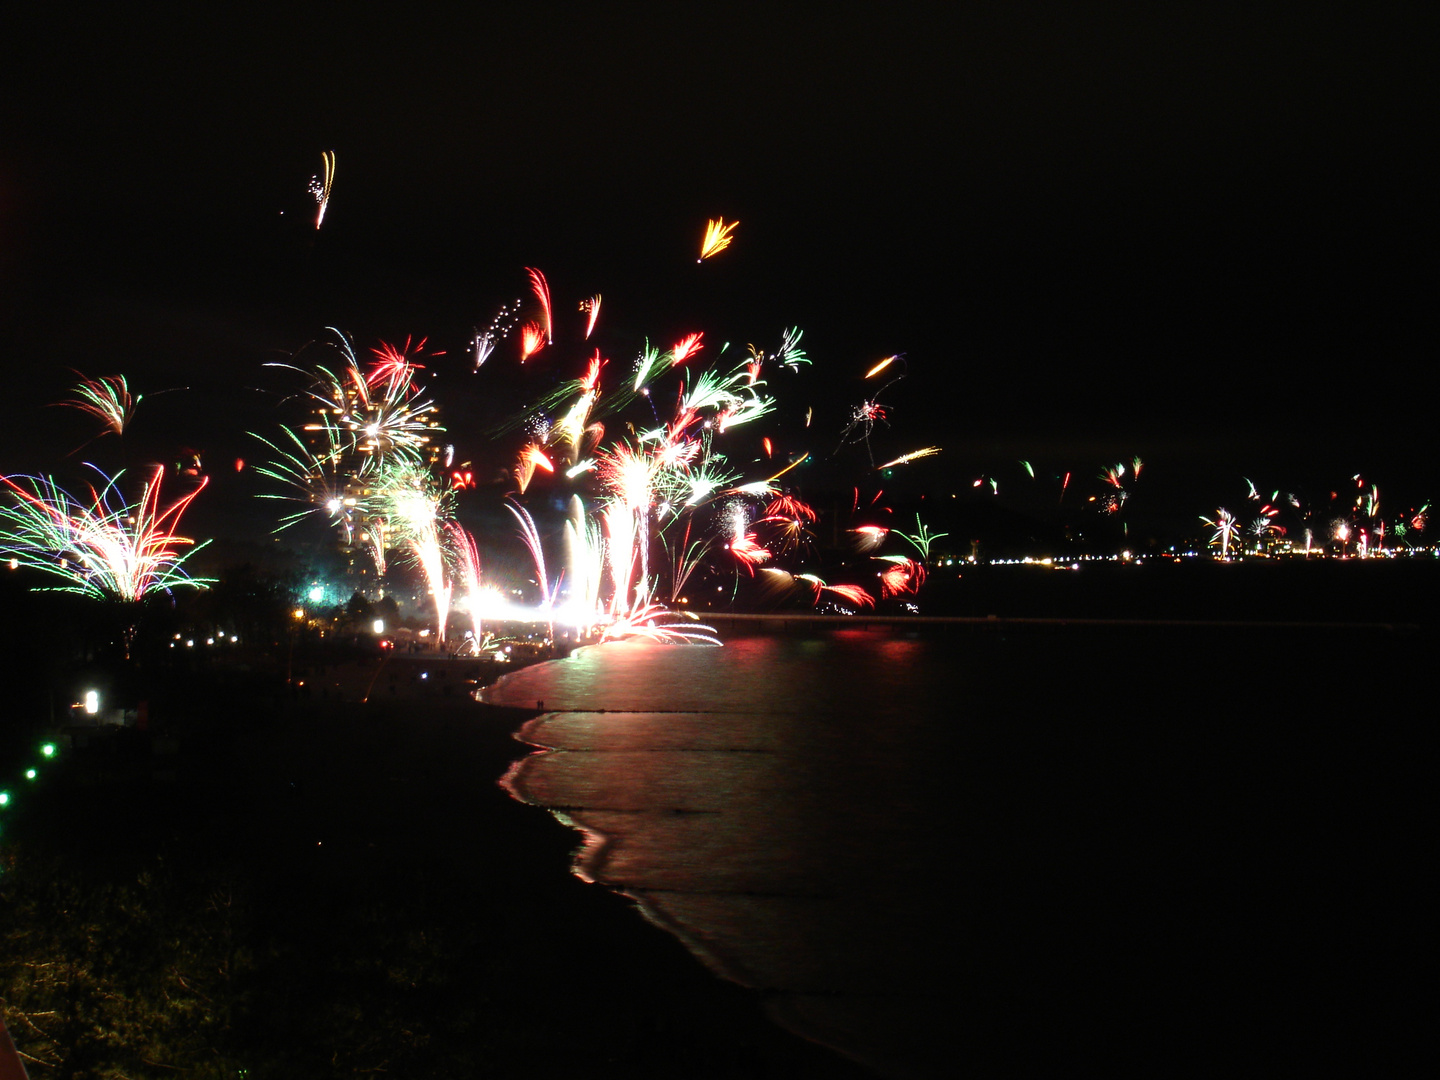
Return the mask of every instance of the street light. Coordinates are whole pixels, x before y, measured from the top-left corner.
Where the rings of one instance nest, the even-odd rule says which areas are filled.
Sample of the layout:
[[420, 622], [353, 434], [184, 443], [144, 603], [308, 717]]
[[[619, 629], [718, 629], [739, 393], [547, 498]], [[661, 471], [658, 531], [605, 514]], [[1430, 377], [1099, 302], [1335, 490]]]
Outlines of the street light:
[[84, 706], [85, 712], [89, 715], [94, 715], [98, 713], [99, 709], [99, 701], [98, 692], [94, 690], [90, 690], [86, 692], [84, 699]]

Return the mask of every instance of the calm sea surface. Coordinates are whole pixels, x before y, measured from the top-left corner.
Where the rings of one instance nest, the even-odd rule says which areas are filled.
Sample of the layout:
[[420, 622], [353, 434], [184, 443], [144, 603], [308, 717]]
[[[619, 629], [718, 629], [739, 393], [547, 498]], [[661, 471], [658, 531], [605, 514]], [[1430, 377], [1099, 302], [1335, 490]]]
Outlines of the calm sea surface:
[[1413, 696], [1428, 659], [1428, 638], [1391, 632], [1000, 625], [916, 634], [881, 629], [734, 638], [720, 648], [611, 644], [518, 672], [483, 693], [485, 700], [548, 710], [522, 733], [541, 748], [506, 779], [515, 796], [550, 808], [588, 836], [577, 871], [626, 893], [719, 973], [765, 991], [777, 1020], [895, 1076], [945, 1075], [957, 1063], [975, 1075], [1006, 1075], [1038, 1064], [1131, 1070], [1327, 1060], [1402, 1053], [1427, 1011], [1407, 987], [1423, 973], [1426, 877], [1416, 860], [1433, 738]]

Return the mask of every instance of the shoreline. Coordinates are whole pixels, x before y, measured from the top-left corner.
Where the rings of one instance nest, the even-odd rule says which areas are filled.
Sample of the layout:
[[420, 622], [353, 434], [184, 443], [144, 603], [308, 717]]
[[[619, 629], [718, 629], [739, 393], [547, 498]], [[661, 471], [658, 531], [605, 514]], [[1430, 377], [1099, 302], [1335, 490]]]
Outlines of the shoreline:
[[[43, 896], [59, 879], [92, 896], [142, 879], [180, 908], [155, 927], [157, 941], [182, 940], [211, 940], [203, 912], [187, 906], [196, 889], [225, 888], [235, 895], [249, 971], [238, 975], [233, 1036], [248, 1068], [284, 1062], [283, 1075], [329, 1075], [336, 1070], [443, 1076], [544, 1074], [575, 1070], [615, 1077], [759, 1077], [852, 1075], [830, 1051], [787, 1033], [769, 1019], [757, 994], [715, 979], [677, 942], [638, 916], [631, 901], [609, 890], [591, 888], [568, 873], [576, 835], [543, 810], [514, 801], [497, 781], [527, 750], [512, 734], [534, 712], [433, 693], [427, 684], [415, 695], [362, 703], [323, 699], [285, 700], [270, 710], [233, 693], [209, 715], [161, 738], [131, 730], [68, 752], [61, 768], [7, 820], [6, 847], [26, 854], [2, 885]], [[47, 916], [30, 931], [21, 919], [7, 930], [39, 936], [65, 928]], [[11, 1011], [41, 1008], [43, 1001], [11, 995]], [[16, 1034], [21, 1049], [39, 1050], [35, 1035]], [[226, 1001], [223, 988], [206, 987], [211, 1000]], [[167, 744], [165, 758], [154, 756], [150, 742]]]
[[[596, 839], [578, 854], [606, 886], [630, 899], [719, 977], [751, 986], [771, 985], [728, 960], [726, 946], [758, 962], [774, 985], [795, 989], [764, 996], [774, 1022], [889, 1076], [934, 1075], [953, 1048], [945, 1005], [994, 1063], [1082, 1059], [1163, 1062], [1172, 1040], [1243, 1023], [1266, 1035], [1267, 1054], [1308, 1038], [1305, 1054], [1370, 1052], [1371, 1040], [1400, 1023], [1405, 1004], [1396, 994], [1357, 996], [1354, 988], [1414, 963], [1403, 952], [1371, 948], [1367, 927], [1384, 912], [1398, 927], [1414, 927], [1404, 849], [1419, 838], [1405, 809], [1434, 740], [1418, 722], [1418, 685], [1433, 628], [1392, 631], [1393, 624], [1318, 626], [1277, 637], [1268, 626], [1247, 624], [1247, 633], [1210, 621], [1167, 629], [1157, 641], [1152, 620], [1109, 621], [1092, 635], [1089, 620], [976, 620], [970, 662], [982, 679], [976, 725], [966, 725], [957, 804], [942, 803], [985, 828], [959, 831], [957, 850], [963, 855], [937, 878], [959, 885], [920, 910], [942, 915], [954, 895], [995, 930], [974, 939], [972, 981], [904, 982], [940, 992], [929, 1002], [905, 994], [815, 993], [830, 984], [775, 981], [790, 938], [746, 937], [745, 911], [759, 894], [733, 874], [713, 877], [710, 855], [721, 848], [699, 838], [715, 777], [745, 775], [697, 765], [692, 783], [670, 785], [691, 758], [645, 761], [645, 751], [753, 750], [745, 735], [705, 739], [709, 716], [732, 715], [725, 704], [711, 710], [690, 664], [622, 662], [546, 687], [552, 708], [518, 733], [530, 745], [576, 756], [548, 776], [519, 763], [506, 778], [530, 805], [554, 805], [556, 815]], [[1091, 674], [1121, 655], [1125, 660], [1125, 701], [1070, 694], [1059, 688], [1094, 685]], [[1057, 690], [1029, 704], [1019, 725], [1007, 718], [1040, 655]], [[1260, 716], [1238, 708], [1281, 687], [1285, 700]], [[1226, 1035], [1202, 1050], [1220, 1063], [1243, 1048]], [[899, 647], [904, 636], [877, 628], [865, 637]], [[1216, 682], [1213, 663], [1221, 655], [1237, 663]], [[727, 837], [771, 819], [738, 818]], [[1040, 1020], [1053, 1029], [1054, 1042], [1035, 1041]], [[1397, 897], [1372, 906], [1359, 890]], [[666, 716], [679, 718], [675, 738], [664, 738]], [[537, 686], [511, 686], [512, 696], [541, 694]], [[1402, 1038], [1386, 1052], [1399, 1059], [1410, 1046]], [[1323, 935], [1319, 953], [1305, 945], [1306, 935]], [[883, 916], [868, 924], [888, 941]], [[792, 912], [811, 913], [811, 904], [785, 903]], [[721, 899], [738, 897], [733, 919]]]
[[[756, 997], [770, 1023], [805, 1042], [837, 1054], [852, 1066], [879, 1076], [900, 1077], [911, 1075], [900, 1063], [860, 1051], [815, 1017], [806, 1017], [802, 996], [788, 991], [769, 990], [737, 960], [707, 946], [698, 930], [667, 914], [662, 907], [652, 903], [643, 892], [608, 883], [603, 876], [603, 865], [617, 838], [574, 817], [563, 808], [548, 806], [525, 789], [524, 774], [539, 758], [566, 751], [537, 740], [538, 728], [549, 718], [569, 710], [563, 708], [534, 714], [521, 721], [511, 734], [518, 744], [532, 749], [514, 759], [498, 784], [517, 803], [544, 811], [579, 838], [571, 857], [570, 873], [585, 884], [626, 899], [646, 923], [679, 943], [714, 979], [739, 987]], [[475, 693], [479, 701], [487, 690], [504, 693], [503, 683], [523, 674], [526, 669], [509, 673]], [[584, 646], [572, 652], [571, 657], [596, 646]], [[546, 662], [563, 662], [569, 656]]]

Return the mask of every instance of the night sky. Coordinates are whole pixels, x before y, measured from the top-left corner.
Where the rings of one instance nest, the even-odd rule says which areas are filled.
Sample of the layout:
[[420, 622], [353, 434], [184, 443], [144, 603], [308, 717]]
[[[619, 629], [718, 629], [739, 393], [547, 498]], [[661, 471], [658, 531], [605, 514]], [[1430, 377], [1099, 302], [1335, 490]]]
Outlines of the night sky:
[[[221, 466], [246, 450], [243, 428], [277, 420], [264, 367], [336, 325], [360, 346], [429, 336], [431, 387], [458, 442], [513, 397], [513, 353], [470, 376], [465, 345], [502, 302], [526, 295], [524, 267], [544, 269], [563, 320], [586, 295], [604, 294], [601, 348], [623, 366], [642, 342], [704, 329], [707, 342], [774, 344], [788, 325], [804, 329], [816, 454], [830, 454], [874, 360], [901, 351], [910, 373], [886, 395], [891, 427], [876, 432], [877, 454], [940, 443], [944, 454], [914, 466], [913, 483], [963, 491], [981, 473], [1018, 478], [1017, 458], [1084, 476], [1138, 454], [1190, 517], [1243, 498], [1243, 474], [1263, 486], [1326, 485], [1360, 472], [1404, 502], [1432, 496], [1437, 440], [1429, 384], [1435, 275], [1433, 26], [1354, 4], [1289, 5], [965, 5], [815, 6], [802, 15], [751, 7], [508, 5], [459, 15], [307, 4], [274, 16], [202, 8], [0, 16], [0, 352], [12, 389], [0, 470], [47, 470], [88, 436], [83, 415], [42, 407], [62, 397], [74, 376], [124, 373], [148, 399], [135, 423], [158, 457], [180, 444], [202, 451], [222, 497]], [[707, 216], [741, 221], [732, 249], [701, 266], [694, 257]], [[332, 202], [318, 234], [307, 185], [327, 149], [338, 156]], [[555, 350], [556, 377], [573, 377], [579, 342]]]

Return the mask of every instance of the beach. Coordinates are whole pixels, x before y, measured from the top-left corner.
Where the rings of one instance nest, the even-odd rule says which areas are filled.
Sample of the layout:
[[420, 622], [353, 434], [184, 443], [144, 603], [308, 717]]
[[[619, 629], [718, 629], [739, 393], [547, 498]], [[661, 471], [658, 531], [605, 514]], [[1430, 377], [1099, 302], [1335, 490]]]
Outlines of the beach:
[[[257, 1074], [297, 1077], [375, 1071], [426, 1077], [545, 1075], [757, 1077], [853, 1075], [845, 1061], [772, 1025], [755, 993], [715, 979], [676, 942], [639, 917], [624, 897], [586, 885], [567, 872], [576, 836], [543, 812], [511, 800], [496, 782], [526, 748], [510, 736], [528, 714], [416, 688], [420, 669], [436, 679], [446, 660], [419, 660], [398, 680], [396, 698], [368, 705], [326, 698], [274, 701], [233, 684], [218, 698], [199, 680], [175, 694], [210, 701], [162, 741], [130, 731], [77, 751], [9, 828], [35, 866], [12, 866], [7, 881], [21, 911], [35, 897], [34, 935], [50, 935], [98, 980], [102, 960], [75, 943], [85, 918], [110, 918], [109, 909], [91, 911], [84, 898], [128, 890], [152, 905], [158, 926], [126, 926], [121, 937], [154, 932], [145, 958], [193, 935], [199, 950], [222, 938], [212, 897], [224, 894], [224, 931], [244, 946], [227, 979], [203, 984], [208, 999], [233, 1011], [216, 1039]], [[62, 919], [46, 906], [62, 887], [73, 900]], [[11, 1014], [11, 1026], [22, 1051], [36, 1039]], [[154, 989], [184, 998], [172, 979], [157, 970]], [[167, 1022], [148, 1014], [127, 1021], [136, 1027]]]

